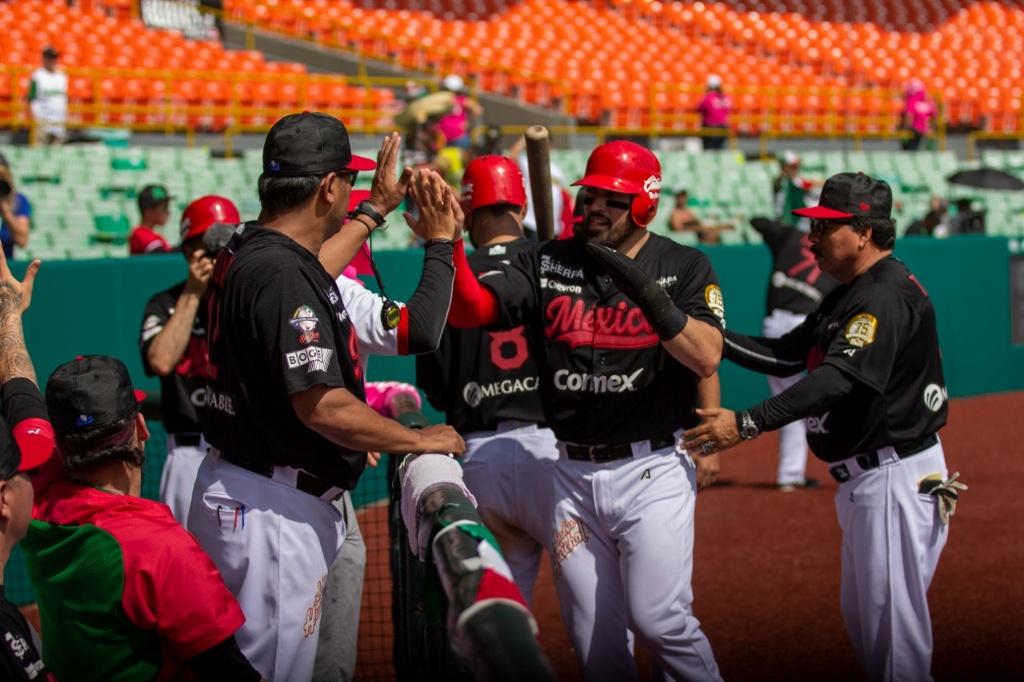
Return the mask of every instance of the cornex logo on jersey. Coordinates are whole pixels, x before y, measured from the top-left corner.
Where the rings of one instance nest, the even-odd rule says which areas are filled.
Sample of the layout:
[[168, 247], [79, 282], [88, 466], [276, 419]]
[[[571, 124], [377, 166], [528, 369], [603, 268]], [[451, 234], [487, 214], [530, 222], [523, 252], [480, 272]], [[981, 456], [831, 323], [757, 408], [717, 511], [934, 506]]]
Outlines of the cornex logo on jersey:
[[478, 407], [485, 398], [491, 398], [501, 395], [507, 395], [526, 392], [536, 391], [538, 387], [538, 377], [527, 377], [522, 379], [508, 379], [494, 382], [482, 386], [476, 382], [470, 382], [464, 386], [462, 394], [465, 402], [472, 408]]
[[636, 390], [634, 383], [643, 371], [643, 367], [630, 375], [621, 374], [598, 376], [586, 373], [574, 373], [564, 369], [556, 372], [554, 376], [554, 382], [557, 389], [565, 391], [599, 393], [622, 393]]
[[938, 412], [948, 397], [947, 389], [936, 384], [930, 384], [925, 388], [923, 396], [924, 402], [928, 409], [934, 412]]

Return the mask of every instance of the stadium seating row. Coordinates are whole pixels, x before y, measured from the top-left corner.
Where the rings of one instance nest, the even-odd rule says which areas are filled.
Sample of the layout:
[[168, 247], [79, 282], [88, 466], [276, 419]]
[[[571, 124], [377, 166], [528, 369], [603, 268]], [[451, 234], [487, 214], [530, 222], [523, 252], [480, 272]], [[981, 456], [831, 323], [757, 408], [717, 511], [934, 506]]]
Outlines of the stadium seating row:
[[6, 27], [0, 38], [0, 100], [10, 104], [0, 108], [0, 126], [22, 117], [30, 73], [38, 64], [42, 47], [52, 45], [61, 53], [61, 66], [69, 75], [69, 121], [72, 125], [123, 124], [186, 126], [193, 130], [223, 131], [229, 126], [266, 127], [282, 114], [302, 107], [323, 110], [379, 110], [382, 118], [373, 120], [383, 126], [394, 112], [392, 89], [349, 84], [341, 75], [309, 76], [303, 63], [268, 61], [256, 50], [226, 50], [218, 40], [189, 40], [179, 32], [151, 29], [137, 19], [121, 18], [45, 0], [17, 0], [0, 5], [0, 22]]
[[[378, 57], [388, 56], [407, 68], [474, 76], [481, 88], [547, 106], [564, 99], [571, 114], [591, 120], [608, 111], [608, 125], [693, 129], [699, 125], [694, 116], [675, 126], [651, 113], [692, 109], [708, 73], [719, 74], [735, 96], [741, 131], [776, 127], [780, 113], [795, 130], [844, 129], [851, 132], [878, 132], [895, 126], [900, 90], [910, 77], [921, 78], [947, 105], [946, 120], [1002, 130], [1018, 130], [1021, 114], [1021, 68], [1024, 63], [1024, 8], [1010, 4], [920, 0], [911, 9], [891, 0], [811, 4], [796, 0], [779, 3], [640, 2], [635, 0], [583, 3], [560, 0], [528, 0], [519, 4], [478, 0], [390, 0], [365, 7], [349, 1], [305, 0], [227, 0], [228, 16]], [[766, 88], [789, 88], [791, 97], [767, 96]], [[848, 93], [850, 85], [866, 88], [864, 93]], [[841, 126], [830, 117], [843, 112]]]
[[[212, 192], [232, 198], [245, 218], [258, 216], [259, 204], [255, 189], [261, 169], [261, 150], [250, 150], [235, 158], [213, 158], [207, 149], [163, 147], [117, 149], [101, 145], [75, 145], [58, 148], [7, 147], [0, 150], [9, 159], [19, 179], [19, 188], [34, 204], [34, 227], [29, 246], [20, 256], [53, 259], [127, 256], [126, 232], [139, 219], [134, 196], [147, 183], [163, 184], [173, 197], [170, 220], [163, 232], [173, 244], [177, 241], [175, 229], [182, 209], [193, 199]], [[900, 233], [928, 211], [932, 195], [953, 199], [968, 195], [987, 212], [986, 226], [989, 233], [1024, 238], [1024, 194], [955, 189], [945, 178], [963, 166], [951, 152], [807, 152], [802, 153], [805, 176], [823, 178], [840, 171], [863, 170], [891, 183], [897, 203], [896, 216]], [[660, 209], [650, 229], [668, 235], [668, 218], [678, 187], [688, 188], [691, 210], [707, 223], [733, 223], [737, 229], [723, 233], [723, 243], [757, 243], [760, 237], [748, 227], [752, 216], [774, 214], [770, 185], [778, 169], [775, 160], [749, 161], [733, 151], [714, 153], [657, 152], [663, 165], [664, 186]], [[410, 238], [399, 211], [388, 218], [396, 228], [374, 235], [374, 249], [407, 249]], [[552, 158], [569, 180], [582, 176], [589, 150], [553, 150]], [[983, 163], [1024, 177], [1024, 152], [985, 151]], [[693, 233], [669, 235], [688, 244], [696, 242]], [[357, 179], [357, 187], [368, 188], [371, 177], [365, 173]], [[373, 157], [375, 150], [363, 150], [363, 154]]]

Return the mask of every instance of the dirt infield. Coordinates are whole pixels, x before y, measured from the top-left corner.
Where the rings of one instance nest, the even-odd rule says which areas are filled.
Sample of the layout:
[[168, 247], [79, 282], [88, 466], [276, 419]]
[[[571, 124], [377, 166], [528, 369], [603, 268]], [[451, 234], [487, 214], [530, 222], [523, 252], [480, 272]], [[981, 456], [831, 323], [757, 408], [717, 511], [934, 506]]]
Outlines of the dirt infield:
[[[808, 473], [822, 480], [822, 489], [781, 494], [773, 488], [777, 441], [774, 433], [724, 453], [720, 483], [698, 497], [694, 572], [695, 612], [711, 642], [725, 680], [864, 680], [846, 634], [839, 610], [840, 540], [833, 499], [837, 486], [821, 462], [812, 459]], [[1024, 531], [1014, 525], [1024, 513], [1024, 446], [1024, 392], [952, 401], [948, 426], [940, 432], [950, 471], [959, 471], [970, 489], [963, 494], [929, 595], [935, 640], [933, 675], [936, 680], [1020, 680], [1024, 664]], [[581, 679], [560, 622], [555, 596], [548, 597], [550, 573], [545, 574], [536, 598], [543, 646], [564, 681]], [[649, 667], [641, 655], [641, 670]]]
[[[808, 474], [823, 480], [820, 490], [780, 493], [774, 489], [776, 436], [769, 434], [725, 453], [719, 484], [698, 496], [694, 572], [695, 612], [711, 642], [725, 680], [864, 680], [846, 635], [839, 610], [840, 536], [833, 500], [836, 487], [823, 464], [812, 458]], [[941, 432], [950, 471], [958, 471], [971, 489], [963, 494], [930, 594], [935, 642], [933, 673], [936, 680], [1020, 680], [1024, 664], [1024, 531], [1013, 525], [1024, 512], [1024, 392], [952, 401], [949, 425]], [[563, 629], [546, 561], [534, 598], [542, 645], [563, 681], [580, 680], [575, 659]], [[638, 654], [643, 679], [649, 678], [649, 660]], [[360, 673], [373, 664], [360, 658]]]

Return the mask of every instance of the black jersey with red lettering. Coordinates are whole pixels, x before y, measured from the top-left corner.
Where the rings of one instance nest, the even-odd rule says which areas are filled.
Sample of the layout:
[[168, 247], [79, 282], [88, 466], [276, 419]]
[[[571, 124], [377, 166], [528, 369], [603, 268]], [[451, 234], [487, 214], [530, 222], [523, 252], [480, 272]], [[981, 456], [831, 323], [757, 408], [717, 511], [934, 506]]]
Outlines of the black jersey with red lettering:
[[295, 414], [289, 397], [319, 385], [345, 388], [365, 402], [365, 393], [356, 336], [333, 279], [311, 252], [281, 233], [248, 223], [220, 253], [211, 283], [209, 315], [209, 374], [203, 430], [209, 443], [229, 455], [267, 465], [300, 468], [339, 487], [353, 488], [365, 467], [366, 454], [338, 446], [304, 425]]
[[940, 429], [947, 421], [947, 391], [942, 368], [934, 308], [927, 292], [901, 261], [887, 256], [851, 283], [838, 288], [826, 297], [819, 309], [791, 334], [811, 333], [806, 367], [810, 372], [822, 365], [832, 365], [854, 380], [854, 389], [827, 411], [807, 418], [807, 440], [814, 454], [829, 463], [885, 447], [915, 443]]
[[[543, 409], [538, 392], [538, 371], [532, 347], [535, 340], [525, 326], [521, 325], [508, 330], [458, 329], [447, 327], [438, 350], [433, 353], [417, 356], [417, 386], [424, 390], [431, 405], [446, 413], [446, 421], [461, 432], [494, 430], [504, 419], [544, 423]], [[479, 248], [466, 256], [474, 274], [498, 270], [520, 252], [534, 252], [540, 244], [527, 238]]]
[[772, 270], [767, 294], [766, 309], [769, 313], [776, 309], [804, 314], [808, 314], [816, 310], [825, 296], [839, 285], [838, 281], [826, 273], [822, 273], [818, 266], [807, 234], [790, 225], [768, 220], [756, 220], [751, 223], [763, 237], [772, 254]]
[[[502, 329], [525, 323], [533, 330], [540, 368], [541, 393], [549, 426], [561, 441], [589, 445], [626, 443], [668, 436], [685, 425], [696, 404], [697, 375], [670, 356], [639, 308], [617, 288], [601, 267], [586, 254], [582, 238], [544, 242], [536, 251], [523, 250], [500, 272], [481, 275], [480, 282], [494, 290], [502, 305], [499, 322]], [[688, 315], [721, 329], [725, 321], [721, 290], [708, 258], [701, 252], [651, 233], [636, 255], [636, 264], [661, 284], [678, 307]]]
[[[170, 433], [199, 433], [202, 429], [202, 410], [205, 404], [205, 392], [207, 372], [206, 306], [204, 302], [199, 307], [193, 322], [188, 344], [174, 371], [166, 377], [160, 377], [161, 391], [161, 419], [166, 430]], [[152, 296], [145, 307], [139, 342], [144, 370], [147, 376], [155, 376], [147, 358], [147, 351], [154, 338], [161, 333], [173, 313], [178, 300], [184, 290], [185, 282], [181, 282]]]

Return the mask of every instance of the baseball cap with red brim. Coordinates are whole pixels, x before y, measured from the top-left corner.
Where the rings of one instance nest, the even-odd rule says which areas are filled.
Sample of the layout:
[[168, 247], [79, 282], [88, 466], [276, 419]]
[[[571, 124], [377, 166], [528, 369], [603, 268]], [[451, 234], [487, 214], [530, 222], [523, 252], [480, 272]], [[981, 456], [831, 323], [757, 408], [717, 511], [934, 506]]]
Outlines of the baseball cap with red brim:
[[327, 114], [307, 111], [299, 114], [291, 114], [280, 119], [270, 130], [265, 141], [263, 152], [263, 170], [266, 175], [278, 177], [295, 177], [319, 175], [345, 170], [357, 172], [375, 170], [376, 164], [373, 160], [352, 154], [347, 130], [341, 121]]
[[822, 188], [818, 206], [792, 210], [793, 215], [814, 219], [825, 220], [847, 219], [856, 217], [891, 218], [892, 204], [892, 192], [890, 186], [884, 181], [875, 179], [863, 173], [840, 173], [829, 178]]

